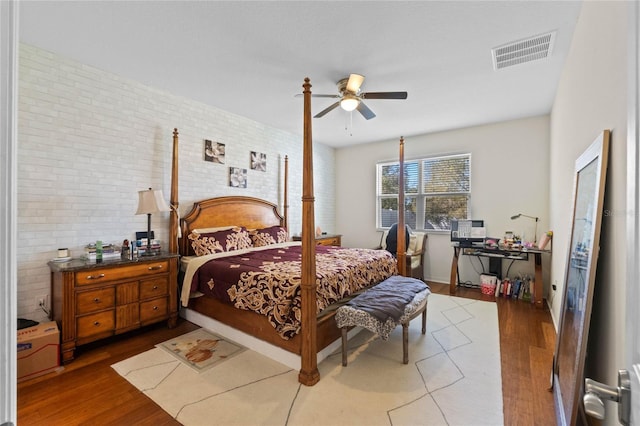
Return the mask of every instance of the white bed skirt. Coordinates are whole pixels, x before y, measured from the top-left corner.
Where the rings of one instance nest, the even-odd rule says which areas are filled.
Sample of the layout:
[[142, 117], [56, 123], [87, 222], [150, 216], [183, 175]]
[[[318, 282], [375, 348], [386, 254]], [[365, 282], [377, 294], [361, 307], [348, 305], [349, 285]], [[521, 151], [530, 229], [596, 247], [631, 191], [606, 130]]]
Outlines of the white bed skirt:
[[[283, 349], [238, 330], [190, 309], [183, 307], [180, 311], [180, 316], [186, 320], [247, 348], [257, 352], [293, 369], [297, 370], [301, 370], [301, 357]], [[319, 364], [326, 358], [333, 353], [341, 353], [341, 339], [339, 338], [318, 353], [317, 362]], [[363, 328], [357, 327], [349, 331], [348, 336], [349, 339], [359, 333]]]

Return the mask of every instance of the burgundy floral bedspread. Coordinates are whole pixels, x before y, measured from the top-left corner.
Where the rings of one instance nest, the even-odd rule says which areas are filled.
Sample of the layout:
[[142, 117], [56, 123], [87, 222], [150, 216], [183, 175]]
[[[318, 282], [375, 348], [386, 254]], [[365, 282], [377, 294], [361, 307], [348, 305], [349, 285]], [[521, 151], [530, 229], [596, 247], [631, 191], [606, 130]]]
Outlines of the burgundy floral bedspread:
[[[250, 310], [267, 316], [270, 322], [284, 339], [289, 339], [299, 332], [301, 319], [301, 298], [300, 294], [301, 266], [301, 245], [295, 245], [240, 254], [211, 260], [199, 267], [193, 277], [191, 291], [197, 291], [233, 304], [236, 308]], [[358, 290], [378, 283], [395, 274], [397, 270], [395, 259], [385, 250], [342, 248], [330, 246], [316, 246], [317, 306], [318, 313], [331, 304]]]

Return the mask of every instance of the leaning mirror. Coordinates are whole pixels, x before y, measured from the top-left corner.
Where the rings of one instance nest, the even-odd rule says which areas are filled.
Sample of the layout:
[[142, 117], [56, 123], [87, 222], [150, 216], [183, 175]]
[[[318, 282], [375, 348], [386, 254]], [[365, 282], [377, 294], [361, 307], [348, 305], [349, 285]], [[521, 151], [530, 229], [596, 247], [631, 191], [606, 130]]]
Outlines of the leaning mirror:
[[557, 336], [553, 369], [553, 387], [557, 424], [562, 425], [575, 425], [578, 417], [583, 418], [581, 396], [583, 392], [585, 353], [586, 351], [599, 246], [610, 131], [606, 129], [576, 161], [572, 221], [572, 226], [567, 260], [559, 330]]

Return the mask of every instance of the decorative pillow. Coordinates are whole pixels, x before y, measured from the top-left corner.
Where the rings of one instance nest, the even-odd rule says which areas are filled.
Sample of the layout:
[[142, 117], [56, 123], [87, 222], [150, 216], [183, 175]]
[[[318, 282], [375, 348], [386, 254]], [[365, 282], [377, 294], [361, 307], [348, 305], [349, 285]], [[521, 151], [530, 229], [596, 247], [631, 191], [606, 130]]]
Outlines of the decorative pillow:
[[215, 232], [227, 230], [235, 228], [237, 228], [240, 226], [231, 225], [229, 226], [216, 227], [208, 228], [201, 228], [193, 229], [192, 232], [202, 234]]
[[286, 229], [280, 226], [273, 226], [271, 227], [253, 230], [249, 232], [250, 237], [253, 243], [253, 247], [260, 247], [278, 243], [286, 242], [288, 237]]
[[215, 232], [205, 233], [192, 232], [188, 237], [191, 241], [191, 245], [196, 255], [201, 256], [216, 253], [244, 249], [252, 247], [252, 241], [246, 228], [242, 227], [234, 227], [229, 229]]

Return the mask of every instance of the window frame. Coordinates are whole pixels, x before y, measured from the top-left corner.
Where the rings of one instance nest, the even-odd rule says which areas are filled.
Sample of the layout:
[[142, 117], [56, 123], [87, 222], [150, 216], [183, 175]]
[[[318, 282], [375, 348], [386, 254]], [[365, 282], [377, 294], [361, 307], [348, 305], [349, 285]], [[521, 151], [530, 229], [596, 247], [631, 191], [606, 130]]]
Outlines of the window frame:
[[[469, 219], [471, 215], [470, 205], [472, 190], [471, 184], [472, 180], [471, 172], [472, 162], [472, 156], [470, 152], [452, 154], [428, 156], [409, 160], [405, 160], [405, 175], [407, 172], [407, 165], [417, 163], [418, 191], [407, 193], [405, 184], [405, 207], [408, 200], [415, 199], [415, 209], [416, 223], [415, 230], [425, 232], [446, 233], [450, 232], [450, 228], [432, 229], [424, 229], [425, 217], [425, 205], [427, 198], [438, 197], [448, 197], [462, 195], [466, 197], [466, 205], [467, 217], [458, 219]], [[460, 158], [467, 159], [468, 163], [468, 191], [446, 192], [425, 192], [424, 163], [428, 161], [453, 159]], [[397, 207], [398, 194], [382, 194], [382, 173], [384, 167], [393, 166], [399, 166], [399, 161], [385, 161], [376, 163], [376, 226], [378, 230], [386, 230], [391, 226], [383, 226], [382, 221], [382, 199], [395, 199]], [[405, 218], [407, 213], [405, 209]]]

